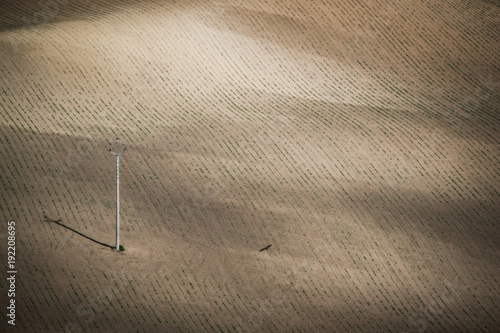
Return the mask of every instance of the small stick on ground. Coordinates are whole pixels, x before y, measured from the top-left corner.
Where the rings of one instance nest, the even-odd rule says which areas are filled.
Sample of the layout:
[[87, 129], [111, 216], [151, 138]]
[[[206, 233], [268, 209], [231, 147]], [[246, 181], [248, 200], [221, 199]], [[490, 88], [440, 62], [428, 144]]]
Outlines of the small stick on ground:
[[271, 244], [259, 250], [259, 252], [261, 252], [265, 250], [267, 250], [273, 245]]

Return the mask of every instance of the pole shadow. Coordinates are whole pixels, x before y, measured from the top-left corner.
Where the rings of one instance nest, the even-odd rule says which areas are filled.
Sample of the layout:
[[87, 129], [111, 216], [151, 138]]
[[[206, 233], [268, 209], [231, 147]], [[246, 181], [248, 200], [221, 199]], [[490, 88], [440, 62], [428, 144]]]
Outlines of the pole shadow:
[[57, 220], [55, 220], [51, 219], [46, 216], [44, 216], [45, 220], [45, 222], [52, 222], [57, 224], [71, 231], [100, 245], [114, 249], [114, 247], [110, 245], [100, 242], [74, 229], [63, 224], [61, 219]]

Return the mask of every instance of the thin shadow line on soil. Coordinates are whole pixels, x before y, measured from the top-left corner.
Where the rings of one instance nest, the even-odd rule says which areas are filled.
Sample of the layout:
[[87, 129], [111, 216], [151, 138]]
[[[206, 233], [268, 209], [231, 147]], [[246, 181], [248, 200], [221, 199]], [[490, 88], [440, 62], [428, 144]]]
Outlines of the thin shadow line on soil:
[[100, 242], [90, 237], [85, 235], [78, 231], [61, 223], [62, 219], [56, 220], [51, 219], [46, 216], [44, 216], [45, 220], [45, 222], [52, 222], [57, 224], [86, 238], [96, 243], [110, 248], [113, 249], [114, 247], [110, 245]]

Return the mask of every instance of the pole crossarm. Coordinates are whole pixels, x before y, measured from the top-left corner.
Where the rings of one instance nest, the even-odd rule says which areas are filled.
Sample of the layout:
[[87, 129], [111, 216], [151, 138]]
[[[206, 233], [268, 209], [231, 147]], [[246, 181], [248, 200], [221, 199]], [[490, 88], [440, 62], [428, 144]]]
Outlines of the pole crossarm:
[[120, 150], [119, 142], [119, 138], [116, 138], [116, 145], [115, 150], [111, 149], [108, 151], [116, 156], [117, 155], [123, 154], [126, 150], [125, 146], [123, 146], [123, 150]]
[[116, 186], [117, 184], [116, 191], [116, 250], [119, 251], [119, 156], [125, 152], [126, 148], [124, 146], [122, 151], [120, 148], [119, 140], [120, 139], [116, 138], [116, 145], [115, 150], [109, 149], [109, 152], [115, 155], [116, 159]]

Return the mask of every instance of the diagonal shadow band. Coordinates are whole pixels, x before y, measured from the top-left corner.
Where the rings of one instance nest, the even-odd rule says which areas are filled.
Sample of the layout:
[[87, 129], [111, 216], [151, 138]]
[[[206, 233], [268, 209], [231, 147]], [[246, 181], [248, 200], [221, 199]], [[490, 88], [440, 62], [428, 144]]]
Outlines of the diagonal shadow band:
[[52, 222], [57, 224], [67, 229], [76, 233], [81, 236], [86, 238], [98, 244], [114, 249], [114, 247], [110, 245], [100, 242], [90, 237], [85, 235], [78, 231], [61, 223], [62, 220], [55, 220], [51, 219], [46, 216], [44, 216], [45, 220], [45, 222]]

